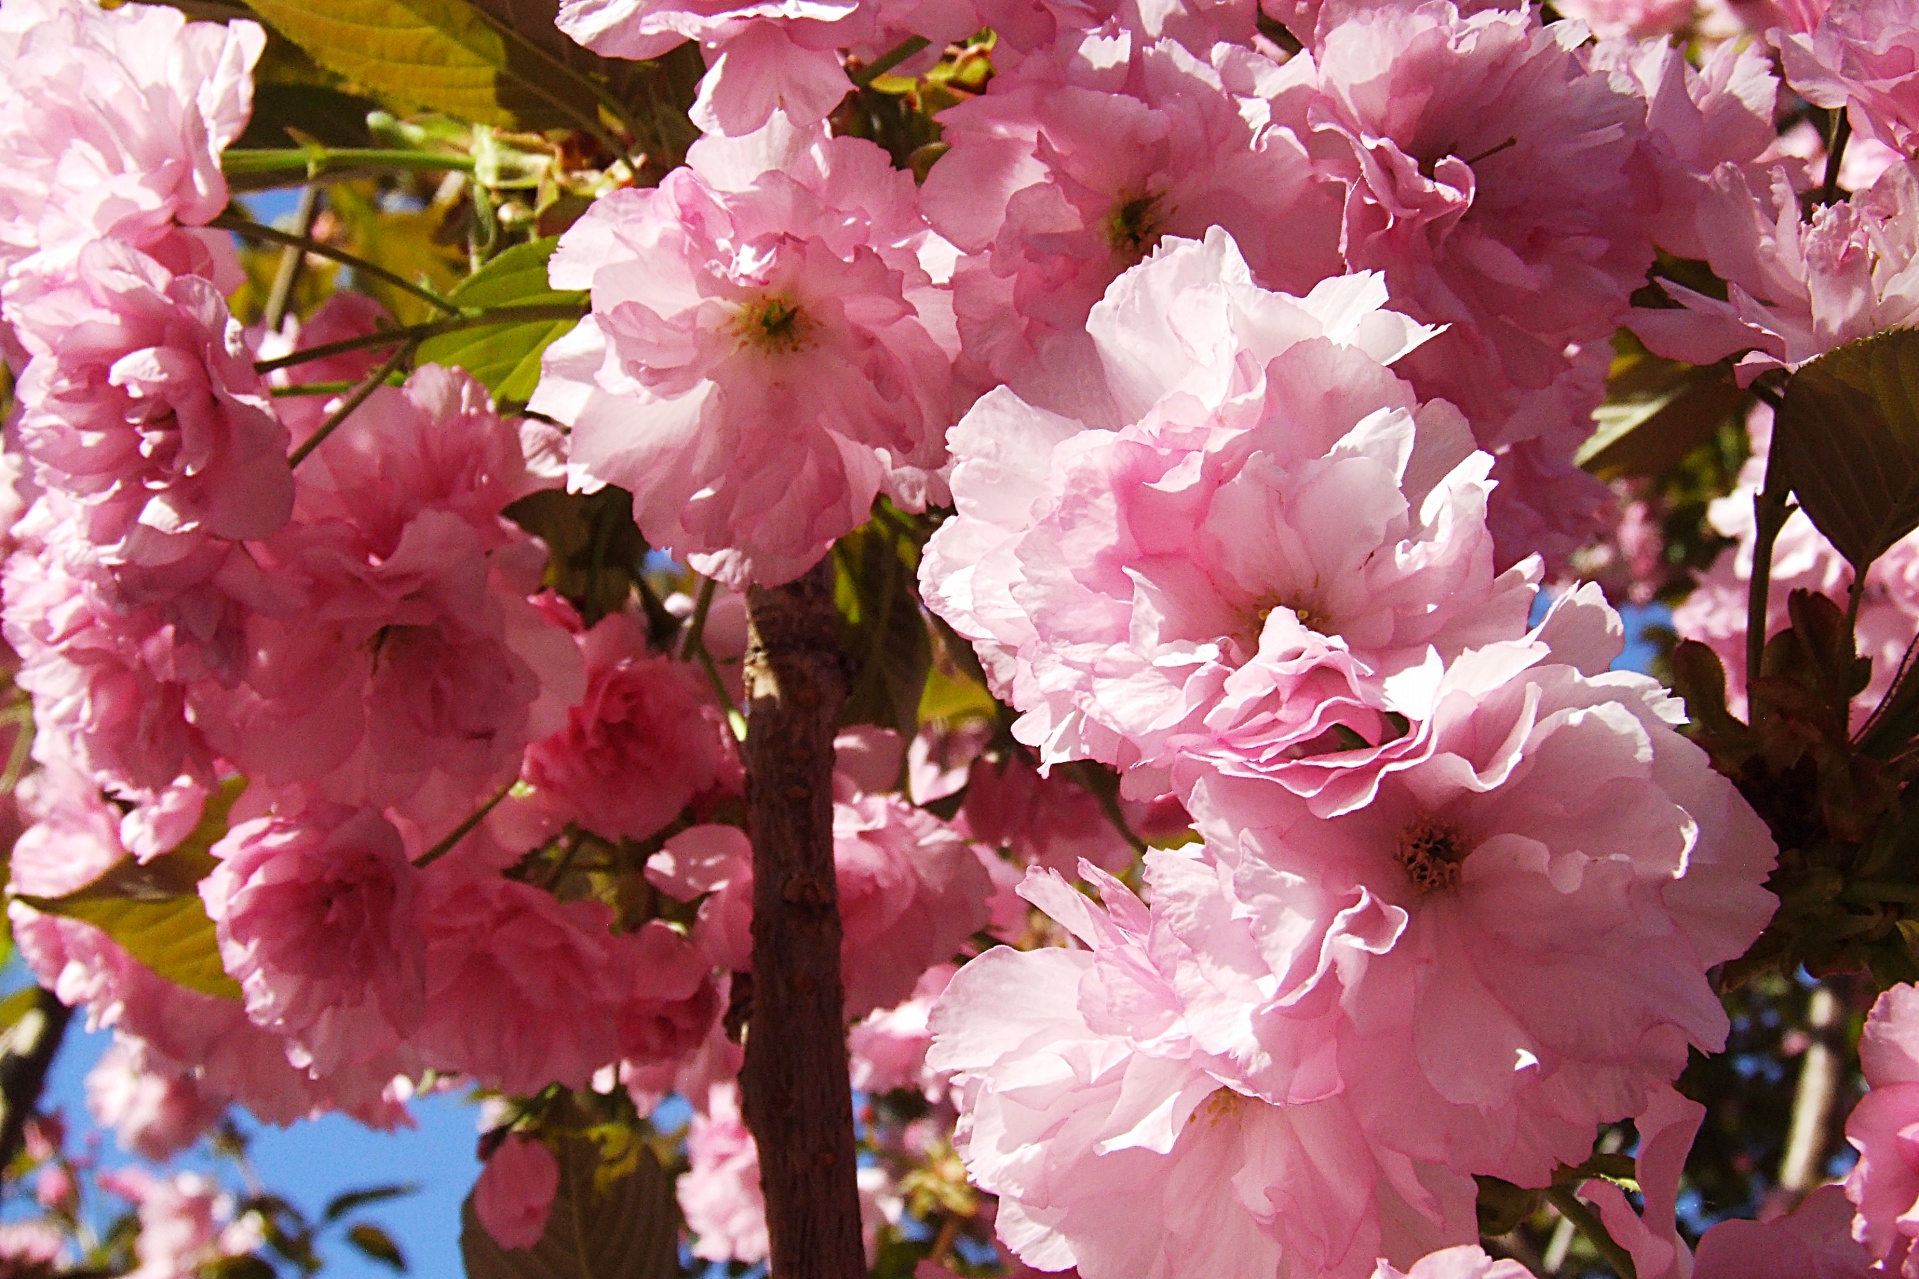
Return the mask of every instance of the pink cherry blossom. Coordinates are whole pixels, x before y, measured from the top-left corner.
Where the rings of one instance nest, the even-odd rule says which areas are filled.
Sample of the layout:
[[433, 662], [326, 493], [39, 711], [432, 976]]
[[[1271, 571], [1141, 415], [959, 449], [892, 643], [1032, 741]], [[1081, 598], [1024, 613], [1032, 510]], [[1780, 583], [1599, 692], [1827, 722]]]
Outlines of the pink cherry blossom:
[[227, 1248], [223, 1229], [232, 1219], [235, 1206], [231, 1195], [226, 1194], [214, 1183], [196, 1173], [180, 1173], [166, 1179], [140, 1168], [130, 1167], [105, 1171], [97, 1177], [102, 1187], [131, 1201], [138, 1212], [139, 1229], [134, 1248], [139, 1264], [129, 1275], [129, 1279], [191, 1279], [217, 1260], [244, 1250]]
[[243, 988], [248, 1015], [258, 1024], [287, 1037], [320, 1075], [391, 1052], [424, 1020], [424, 951], [418, 908], [417, 873], [408, 862], [400, 833], [378, 813], [319, 803], [296, 817], [276, 816], [240, 823], [212, 848], [219, 865], [200, 883], [199, 892], [218, 934], [223, 966]]
[[[1604, 659], [1579, 667], [1540, 662], [1540, 641], [1490, 646], [1457, 661], [1397, 756], [1381, 762], [1369, 803], [1318, 816], [1314, 801], [1256, 781], [1199, 778], [1189, 802], [1208, 841], [1204, 853], [1229, 869], [1244, 912], [1284, 919], [1302, 911], [1337, 938], [1349, 913], [1366, 922], [1365, 943], [1342, 968], [1340, 1069], [1367, 1131], [1411, 1155], [1526, 1185], [1544, 1185], [1556, 1164], [1583, 1160], [1601, 1123], [1636, 1114], [1684, 1067], [1688, 1044], [1716, 1052], [1728, 1028], [1706, 970], [1745, 951], [1776, 906], [1763, 886], [1776, 855], [1765, 826], [1698, 749], [1673, 730], [1682, 712], [1656, 680], [1604, 670]], [[1596, 997], [1572, 1003], [1549, 995], [1572, 983]]]
[[1919, 33], [1919, 4], [1911, 0], [1832, 0], [1809, 32], [1777, 32], [1776, 38], [1788, 82], [1808, 100], [1822, 107], [1848, 109], [1854, 128], [1906, 153], [1919, 139]]
[[160, 1162], [193, 1144], [222, 1117], [227, 1107], [223, 1099], [207, 1095], [192, 1072], [155, 1068], [140, 1041], [122, 1037], [109, 1047], [86, 1077], [87, 1107], [99, 1125], [115, 1130], [121, 1147]]
[[693, 1240], [693, 1256], [710, 1261], [736, 1260], [751, 1265], [765, 1261], [769, 1248], [756, 1145], [740, 1114], [737, 1085], [731, 1081], [715, 1085], [705, 1098], [705, 1108], [692, 1116], [686, 1139], [689, 1168], [676, 1182], [676, 1194]]
[[716, 788], [737, 789], [737, 769], [725, 724], [700, 674], [692, 664], [649, 654], [643, 624], [633, 617], [614, 613], [580, 637], [588, 683], [585, 700], [569, 710], [565, 728], [527, 748], [522, 776], [537, 792], [536, 802], [562, 818], [611, 838], [646, 839], [667, 825], [696, 797]]
[[1745, 351], [1737, 371], [1744, 382], [1773, 367], [1791, 369], [1846, 342], [1912, 324], [1919, 315], [1919, 174], [1907, 163], [1888, 168], [1871, 187], [1848, 200], [1815, 209], [1802, 221], [1798, 197], [1784, 168], [1773, 169], [1769, 187], [1728, 164], [1715, 171], [1697, 216], [1709, 263], [1727, 283], [1728, 299], [1722, 302], [1666, 280], [1662, 285], [1684, 310], [1635, 310], [1630, 327], [1657, 353], [1703, 365]]
[[611, 932], [611, 910], [595, 900], [561, 903], [542, 889], [462, 865], [458, 854], [436, 863], [422, 879], [421, 917], [426, 949], [426, 1018], [411, 1040], [426, 1064], [443, 1071], [465, 1073], [509, 1093], [532, 1094], [552, 1082], [581, 1088], [595, 1070], [621, 1057], [618, 1017], [632, 970], [620, 962], [623, 939]]
[[852, 1086], [858, 1091], [881, 1093], [903, 1088], [918, 1091], [937, 1101], [944, 1091], [941, 1083], [924, 1065], [931, 1038], [929, 1018], [932, 1007], [958, 970], [951, 964], [937, 964], [922, 974], [909, 999], [892, 1008], [875, 1011], [850, 1029], [848, 1039]]
[[1875, 1269], [1867, 1249], [1852, 1236], [1852, 1208], [1841, 1185], [1826, 1185], [1812, 1192], [1791, 1214], [1764, 1222], [1735, 1219], [1722, 1221], [1706, 1232], [1697, 1250], [1692, 1279], [1866, 1279], [1886, 1272]]
[[197, 535], [237, 540], [267, 538], [285, 524], [293, 504], [293, 480], [286, 460], [288, 433], [275, 417], [240, 333], [215, 285], [195, 276], [176, 276], [140, 252], [115, 241], [86, 244], [70, 264], [49, 264], [26, 273], [11, 291], [5, 313], [32, 360], [21, 373], [19, 439], [41, 485], [71, 494], [81, 505], [86, 535], [104, 563], [167, 564], [195, 550]]
[[999, 1195], [997, 1233], [1018, 1258], [1039, 1270], [1077, 1269], [1086, 1279], [1298, 1273], [1366, 1277], [1382, 1255], [1407, 1261], [1473, 1236], [1471, 1181], [1372, 1146], [1346, 1101], [1325, 1086], [1301, 1074], [1277, 1097], [1246, 1084], [1241, 1064], [1204, 1047], [1230, 1026], [1215, 1011], [1234, 1005], [1251, 955], [1242, 924], [1219, 929], [1219, 953], [1194, 952], [1116, 880], [1084, 867], [1102, 886], [1106, 909], [1097, 909], [1050, 872], [1032, 871], [1023, 890], [1089, 949], [993, 950], [961, 969], [935, 1009], [929, 1067], [952, 1073], [962, 1115], [954, 1139], [974, 1183]]
[[1601, 41], [1624, 37], [1645, 38], [1670, 34], [1688, 25], [1694, 14], [1695, 0], [1568, 0], [1554, 6], [1563, 17], [1582, 20]]
[[1859, 1151], [1859, 1159], [1845, 1182], [1846, 1195], [1858, 1209], [1853, 1232], [1885, 1271], [1909, 1275], [1917, 1269], [1911, 1255], [1916, 1232], [1912, 1209], [1919, 1200], [1919, 1151], [1914, 1150], [1919, 1121], [1919, 987], [1904, 983], [1887, 989], [1874, 1004], [1860, 1042], [1860, 1063], [1870, 1089], [1845, 1124], [1848, 1141]]
[[508, 1135], [485, 1163], [472, 1195], [474, 1211], [484, 1229], [503, 1249], [529, 1248], [538, 1243], [546, 1228], [553, 1199], [560, 1182], [559, 1166], [551, 1150], [540, 1140], [517, 1134]]
[[0, 275], [33, 252], [74, 250], [87, 241], [108, 236], [139, 248], [163, 252], [175, 224], [202, 225], [224, 210], [229, 195], [218, 156], [241, 132], [252, 110], [252, 68], [265, 47], [265, 32], [253, 21], [187, 22], [178, 11], [153, 5], [104, 9], [89, 0], [20, 0], [0, 20], [0, 58], [9, 68], [0, 97]]
[[1538, 569], [1530, 564], [1495, 579], [1485, 517], [1488, 458], [1448, 404], [1424, 403], [1386, 365], [1430, 334], [1390, 310], [1378, 276], [1335, 277], [1300, 299], [1259, 289], [1229, 236], [1215, 228], [1203, 242], [1172, 241], [1115, 283], [1088, 323], [1130, 426], [1093, 431], [995, 390], [951, 432], [957, 517], [935, 533], [921, 566], [926, 601], [978, 647], [1000, 694], [1025, 713], [1013, 731], [1048, 763], [1083, 757], [1156, 771], [1128, 778], [1142, 797], [1167, 789], [1160, 779], [1179, 753], [1222, 758], [1245, 770], [1274, 769], [1340, 724], [1376, 743], [1394, 679], [1410, 668], [1523, 629]]
[[1683, 1168], [1707, 1108], [1669, 1089], [1655, 1094], [1634, 1123], [1640, 1141], [1635, 1156], [1635, 1175], [1643, 1203], [1642, 1211], [1635, 1214], [1622, 1189], [1611, 1181], [1595, 1178], [1580, 1186], [1579, 1195], [1596, 1206], [1607, 1233], [1631, 1255], [1636, 1272], [1646, 1279], [1691, 1279], [1693, 1258], [1677, 1227], [1675, 1213]]
[[1532, 424], [1516, 410], [1524, 393], [1543, 389], [1567, 369], [1566, 345], [1608, 339], [1653, 258], [1642, 222], [1649, 197], [1635, 176], [1634, 155], [1644, 133], [1644, 108], [1636, 94], [1584, 65], [1577, 48], [1586, 35], [1579, 23], [1542, 28], [1534, 11], [1492, 9], [1466, 16], [1444, 0], [1357, 8], [1323, 34], [1317, 48], [1318, 92], [1310, 112], [1320, 147], [1348, 187], [1343, 247], [1348, 269], [1383, 269], [1396, 307], [1425, 322], [1451, 326], [1401, 368], [1425, 396], [1444, 396], [1466, 413], [1481, 444], [1495, 448], [1526, 437]]
[[[1590, 52], [1593, 66], [1628, 78], [1645, 101], [1646, 127], [1643, 144], [1657, 178], [1659, 197], [1645, 224], [1653, 241], [1679, 257], [1706, 258], [1711, 227], [1701, 223], [1701, 205], [1710, 189], [1713, 173], [1721, 164], [1732, 163], [1763, 185], [1761, 161], [1773, 154], [1779, 140], [1772, 123], [1780, 87], [1769, 60], [1758, 50], [1730, 41], [1714, 47], [1696, 69], [1670, 41], [1605, 40]], [[1583, 16], [1562, 6], [1567, 17]]]
[[1063, 36], [1057, 48], [1022, 59], [1013, 72], [994, 77], [987, 93], [942, 113], [943, 138], [951, 148], [932, 169], [922, 194], [929, 220], [965, 253], [954, 276], [954, 299], [964, 350], [977, 375], [1005, 385], [1039, 407], [1115, 426], [1085, 320], [1115, 278], [1169, 236], [1197, 238], [1218, 225], [1234, 236], [1261, 285], [1302, 293], [1323, 277], [1340, 273], [1338, 186], [1315, 179], [1303, 143], [1311, 61], [1279, 66], [1245, 49], [1220, 44], [1207, 60], [1166, 39], [1152, 45], [1111, 29]]
[[944, 462], [941, 434], [953, 417], [951, 299], [933, 282], [949, 273], [951, 253], [920, 220], [914, 183], [873, 143], [793, 127], [781, 119], [749, 140], [704, 139], [658, 188], [620, 190], [599, 201], [563, 238], [549, 269], [556, 287], [593, 289], [594, 313], [548, 350], [534, 407], [571, 426], [570, 473], [576, 489], [617, 483], [633, 492], [635, 518], [651, 543], [687, 557], [697, 569], [735, 586], [791, 580], [820, 558], [834, 539], [864, 522], [881, 491], [911, 511], [945, 495], [933, 470]]
[[1532, 1272], [1518, 1262], [1507, 1259], [1494, 1259], [1476, 1245], [1460, 1245], [1429, 1254], [1403, 1272], [1383, 1260], [1371, 1279], [1533, 1279]]

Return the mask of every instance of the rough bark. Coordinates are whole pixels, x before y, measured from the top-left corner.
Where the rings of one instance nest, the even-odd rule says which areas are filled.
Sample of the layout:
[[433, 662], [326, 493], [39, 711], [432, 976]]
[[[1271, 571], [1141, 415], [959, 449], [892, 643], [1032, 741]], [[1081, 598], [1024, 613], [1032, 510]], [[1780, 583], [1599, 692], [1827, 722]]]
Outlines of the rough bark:
[[23, 1146], [26, 1122], [37, 1109], [52, 1061], [62, 1042], [72, 1011], [49, 991], [37, 989], [33, 1005], [0, 1038], [0, 1179]]
[[840, 962], [841, 931], [832, 848], [833, 739], [847, 687], [838, 647], [830, 560], [788, 586], [751, 589], [748, 600], [751, 631], [746, 666], [748, 733], [745, 748], [748, 815], [754, 862], [753, 997], [742, 1078], [744, 1116], [758, 1146], [774, 1279], [857, 1279], [864, 1274]]

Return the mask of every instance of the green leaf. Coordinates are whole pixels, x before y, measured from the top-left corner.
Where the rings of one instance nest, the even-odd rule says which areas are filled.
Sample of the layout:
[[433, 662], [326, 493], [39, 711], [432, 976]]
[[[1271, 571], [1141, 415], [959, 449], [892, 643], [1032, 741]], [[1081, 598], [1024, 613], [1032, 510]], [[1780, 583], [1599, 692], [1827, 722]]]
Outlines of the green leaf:
[[478, 1221], [470, 1194], [462, 1207], [461, 1249], [468, 1279], [679, 1279], [677, 1242], [680, 1222], [671, 1183], [650, 1150], [641, 1143], [631, 1171], [598, 1190], [594, 1181], [603, 1161], [599, 1144], [587, 1137], [564, 1138], [557, 1153], [561, 1176], [542, 1238], [530, 1248], [508, 1250], [497, 1244]]
[[29, 1011], [37, 1006], [40, 992], [37, 986], [29, 985], [8, 995], [4, 1000], [0, 1000], [0, 1033], [10, 1030]]
[[574, 603], [590, 624], [626, 605], [643, 568], [647, 545], [632, 518], [632, 495], [625, 490], [609, 485], [592, 494], [570, 494], [557, 488], [537, 491], [510, 505], [504, 513], [522, 528], [544, 540], [550, 553], [544, 583]]
[[352, 1226], [346, 1233], [347, 1240], [363, 1254], [386, 1265], [399, 1273], [405, 1273], [408, 1267], [403, 1254], [397, 1245], [385, 1231], [370, 1223], [359, 1223]]
[[388, 1201], [417, 1193], [420, 1188], [418, 1184], [407, 1183], [371, 1187], [343, 1193], [330, 1200], [322, 1212], [322, 1221], [330, 1223], [361, 1207]]
[[372, 100], [319, 84], [269, 82], [256, 85], [252, 112], [246, 130], [233, 145], [238, 148], [284, 148], [301, 144], [290, 129], [331, 147], [365, 147], [371, 144], [366, 115], [378, 106]]
[[1919, 526], [1919, 330], [1894, 330], [1843, 346], [1802, 366], [1788, 382], [1774, 428], [1772, 462], [1814, 524], [1861, 574], [1884, 551]]
[[221, 966], [214, 926], [197, 896], [164, 898], [152, 900], [77, 895], [58, 899], [21, 896], [17, 899], [42, 912], [78, 920], [99, 928], [157, 975], [182, 987], [219, 998], [241, 999], [242, 991]]
[[240, 999], [242, 992], [221, 966], [215, 930], [198, 894], [198, 884], [216, 865], [209, 848], [226, 834], [230, 810], [247, 785], [245, 777], [228, 778], [207, 799], [199, 823], [176, 848], [143, 864], [127, 857], [78, 890], [56, 899], [22, 895], [17, 899], [44, 913], [75, 919], [98, 927], [156, 974], [183, 987], [220, 998]]
[[1737, 386], [1729, 363], [1697, 367], [1653, 356], [1640, 350], [1629, 350], [1616, 359], [1608, 382], [1607, 399], [1593, 414], [1596, 429], [1575, 455], [1575, 463], [1602, 479], [1666, 475], [1747, 402], [1748, 393]]
[[594, 86], [463, 0], [256, 0], [251, 6], [278, 31], [310, 54], [317, 63], [384, 97], [409, 108], [441, 111], [467, 121], [509, 128], [598, 127]]
[[872, 723], [895, 729], [910, 738], [917, 730], [920, 708], [932, 663], [932, 646], [917, 589], [917, 547], [882, 520], [876, 520], [836, 542], [833, 553], [836, 570], [835, 597], [842, 619], [840, 646], [856, 674], [842, 717], [842, 724]]
[[[569, 331], [577, 321], [561, 320], [457, 331], [427, 340], [419, 349], [418, 360], [465, 368], [503, 400], [525, 401], [530, 398], [539, 380], [541, 355], [549, 344]], [[588, 295], [583, 291], [554, 290], [547, 281], [547, 263], [558, 241], [550, 237], [506, 249], [452, 292], [449, 299], [464, 307], [487, 308], [513, 304], [586, 304]]]

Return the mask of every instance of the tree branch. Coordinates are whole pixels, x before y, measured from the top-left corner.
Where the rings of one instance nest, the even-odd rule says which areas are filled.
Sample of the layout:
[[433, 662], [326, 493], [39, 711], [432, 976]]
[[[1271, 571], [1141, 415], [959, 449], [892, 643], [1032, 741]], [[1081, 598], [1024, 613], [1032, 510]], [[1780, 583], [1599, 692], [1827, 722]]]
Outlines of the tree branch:
[[746, 663], [749, 732], [745, 746], [748, 815], [754, 860], [753, 939], [754, 1000], [742, 1077], [744, 1114], [758, 1146], [774, 1279], [859, 1279], [864, 1275], [840, 960], [841, 933], [833, 855], [832, 810], [833, 740], [847, 685], [838, 649], [831, 559], [791, 584], [749, 591], [750, 640]]
[[43, 988], [35, 990], [34, 1003], [0, 1039], [0, 1179], [4, 1179], [7, 1170], [22, 1148], [27, 1120], [35, 1113], [53, 1060], [61, 1044], [73, 1010]]

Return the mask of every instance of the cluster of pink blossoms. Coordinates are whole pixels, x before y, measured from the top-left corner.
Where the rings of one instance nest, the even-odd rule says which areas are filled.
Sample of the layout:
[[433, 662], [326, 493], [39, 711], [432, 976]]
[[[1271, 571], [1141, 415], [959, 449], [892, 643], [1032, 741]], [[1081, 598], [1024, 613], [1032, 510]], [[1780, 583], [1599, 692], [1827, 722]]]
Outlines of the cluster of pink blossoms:
[[[1526, 4], [1335, 0], [566, 0], [560, 28], [602, 54], [649, 59], [691, 39], [708, 55], [686, 165], [599, 198], [559, 240], [550, 283], [591, 292], [591, 314], [550, 348], [525, 420], [504, 416], [471, 374], [429, 363], [360, 402], [274, 393], [374, 373], [368, 352], [261, 373], [269, 359], [372, 333], [387, 317], [350, 294], [276, 333], [235, 321], [220, 153], [246, 125], [261, 29], [85, 0], [23, 0], [0, 17], [0, 312], [18, 407], [6, 440], [22, 471], [1, 616], [38, 729], [10, 869], [14, 936], [42, 981], [120, 1036], [90, 1102], [143, 1155], [180, 1150], [234, 1101], [277, 1123], [332, 1108], [390, 1126], [425, 1077], [533, 1096], [553, 1085], [693, 1103], [680, 1200], [698, 1258], [760, 1262], [770, 1246], [729, 1011], [750, 1011], [753, 867], [725, 674], [681, 659], [738, 657], [742, 593], [799, 578], [880, 509], [938, 523], [916, 559], [920, 601], [971, 649], [1008, 716], [840, 735], [831, 807], [853, 1088], [920, 1093], [929, 1115], [886, 1141], [923, 1163], [950, 1139], [1015, 1265], [1100, 1279], [1524, 1279], [1477, 1247], [1476, 1177], [1545, 1188], [1613, 1122], [1636, 1122], [1642, 1208], [1603, 1180], [1580, 1190], [1647, 1279], [1901, 1267], [1912, 1276], [1919, 1003], [1895, 989], [1869, 1024], [1855, 1176], [1782, 1222], [1719, 1228], [1692, 1257], [1671, 1219], [1700, 1108], [1673, 1090], [1690, 1052], [1723, 1049], [1729, 1025], [1708, 973], [1745, 952], [1774, 912], [1768, 829], [1679, 729], [1685, 711], [1657, 680], [1612, 670], [1622, 626], [1593, 587], [1543, 599], [1540, 584], [1600, 529], [1608, 491], [1575, 466], [1624, 324], [1656, 353], [1703, 364], [1736, 357], [1744, 382], [1919, 315], [1919, 168], [1886, 158], [1858, 193], [1801, 214], [1815, 171], [1775, 126], [1783, 83], [1891, 151], [1919, 137], [1919, 16], [1909, 4], [1743, 6], [1765, 44], [1719, 43], [1695, 64], [1665, 39], [1693, 10], [1653, 0], [1567, 0], [1551, 25]], [[543, 586], [549, 549], [505, 514], [523, 497], [624, 488], [644, 540], [728, 592], [589, 618]], [[987, 88], [941, 114], [943, 150], [922, 181], [829, 120], [863, 64], [992, 29]], [[220, 971], [177, 985], [56, 901], [112, 873], [172, 880], [184, 867], [216, 939]], [[161, 1274], [247, 1249], [206, 1187], [125, 1177]], [[537, 1243], [560, 1178], [551, 1148], [521, 1132], [495, 1143], [474, 1210], [502, 1247]], [[1750, 557], [1750, 484], [1713, 513], [1732, 550], [1677, 620], [1737, 662]], [[1884, 679], [1919, 628], [1910, 539], [1877, 566], [1860, 629]], [[1774, 587], [1842, 588], [1842, 565], [1800, 515], [1781, 538]], [[1660, 254], [1708, 263], [1727, 296], [1646, 281]], [[870, 1236], [903, 1210], [885, 1168], [861, 1171]], [[588, 847], [632, 858], [616, 891], [571, 864]], [[1062, 775], [1089, 762], [1119, 776], [1104, 800]]]

